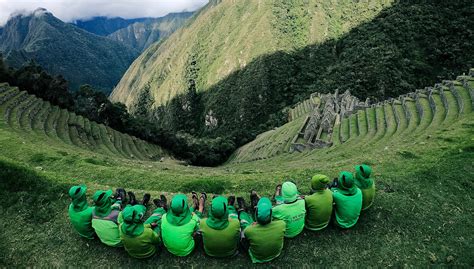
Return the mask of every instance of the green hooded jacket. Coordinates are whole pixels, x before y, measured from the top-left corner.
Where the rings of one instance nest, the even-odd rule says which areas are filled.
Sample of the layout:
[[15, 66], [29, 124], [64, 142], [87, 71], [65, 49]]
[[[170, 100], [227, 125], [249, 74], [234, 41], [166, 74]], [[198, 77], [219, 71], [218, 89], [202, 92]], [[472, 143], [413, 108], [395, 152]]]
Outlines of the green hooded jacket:
[[170, 209], [163, 217], [161, 227], [163, 243], [169, 252], [177, 256], [187, 256], [192, 252], [195, 246], [195, 242], [193, 236], [199, 227], [199, 218], [196, 214], [192, 213], [189, 207], [188, 208], [187, 197], [183, 194], [178, 194], [173, 197], [170, 205]]
[[244, 234], [250, 244], [249, 249], [249, 254], [253, 263], [262, 263], [270, 261], [274, 259], [280, 255], [283, 248], [285, 231], [286, 231], [286, 225], [284, 221], [280, 220], [276, 220], [272, 221], [272, 206], [271, 202], [268, 198], [264, 197], [259, 200], [255, 216], [257, 222], [250, 225], [244, 230]]
[[122, 246], [119, 230], [119, 224], [123, 223], [122, 215], [120, 211], [120, 203], [115, 203], [112, 199], [112, 189], [107, 191], [98, 191], [94, 194], [93, 199], [96, 206], [93, 212], [92, 217], [92, 226], [100, 240], [105, 244], [109, 246], [118, 247]]
[[226, 198], [220, 196], [213, 199], [211, 204], [211, 208], [209, 212], [209, 217], [201, 220], [200, 225], [200, 230], [202, 234], [204, 249], [207, 255], [214, 257], [226, 257], [234, 255], [237, 251], [240, 237], [240, 225], [238, 220], [236, 219], [229, 218], [229, 207]]
[[92, 226], [92, 213], [95, 207], [89, 207], [86, 196], [87, 186], [73, 186], [69, 191], [69, 195], [72, 200], [68, 210], [70, 220], [72, 225], [79, 234], [80, 235], [88, 239], [94, 239], [95, 232]]
[[333, 196], [331, 191], [326, 187], [329, 182], [329, 178], [325, 175], [314, 175], [311, 182], [311, 187], [314, 193], [305, 197], [306, 208], [307, 212], [305, 222], [305, 226], [308, 230], [317, 231], [325, 228], [329, 224], [333, 209]]
[[376, 190], [374, 181], [371, 177], [372, 170], [370, 166], [366, 165], [359, 165], [355, 167], [356, 171], [356, 178], [355, 183], [360, 190], [361, 188], [363, 199], [362, 210], [368, 209], [373, 203], [375, 196]]
[[151, 257], [156, 253], [156, 245], [159, 244], [160, 240], [159, 234], [153, 230], [149, 224], [144, 224], [143, 218], [146, 212], [146, 207], [142, 205], [129, 205], [122, 211], [123, 218], [123, 222], [119, 227], [121, 239], [125, 249], [132, 257], [140, 259]]
[[335, 211], [335, 220], [337, 225], [343, 228], [350, 228], [354, 226], [357, 222], [361, 211], [362, 205], [362, 193], [360, 189], [355, 186], [352, 174], [349, 172], [344, 171], [340, 173], [339, 179], [339, 183], [338, 188], [332, 189], [333, 193], [333, 197], [335, 205], [334, 209]]
[[298, 192], [297, 188], [295, 184], [291, 182], [284, 182], [282, 185], [282, 195], [285, 203], [277, 205], [273, 209], [273, 218], [285, 221], [286, 227], [285, 237], [292, 238], [296, 236], [301, 233], [304, 228], [305, 222], [306, 211], [305, 204], [304, 200], [298, 198]]

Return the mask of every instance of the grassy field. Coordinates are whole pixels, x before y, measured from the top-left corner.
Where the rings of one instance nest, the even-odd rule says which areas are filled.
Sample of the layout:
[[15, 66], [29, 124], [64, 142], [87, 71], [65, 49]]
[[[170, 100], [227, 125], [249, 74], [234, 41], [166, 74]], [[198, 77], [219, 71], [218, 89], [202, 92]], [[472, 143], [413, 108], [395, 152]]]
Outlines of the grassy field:
[[[86, 241], [76, 235], [69, 223], [67, 213], [68, 200], [67, 191], [72, 184], [87, 184], [89, 197], [98, 189], [124, 187], [141, 195], [148, 191], [154, 196], [164, 193], [169, 197], [178, 192], [203, 191], [214, 193], [243, 195], [247, 198], [249, 190], [254, 189], [265, 195], [270, 195], [276, 184], [287, 179], [295, 181], [303, 193], [309, 192], [309, 178], [315, 173], [324, 173], [333, 178], [342, 170], [352, 171], [353, 164], [366, 163], [373, 166], [377, 189], [376, 201], [371, 209], [363, 213], [357, 226], [347, 232], [331, 227], [319, 233], [305, 231], [296, 239], [286, 240], [283, 255], [268, 265], [276, 268], [282, 265], [305, 266], [407, 266], [448, 265], [469, 267], [474, 265], [474, 224], [472, 220], [474, 205], [472, 191], [474, 187], [474, 115], [468, 92], [462, 91], [462, 108], [447, 95], [447, 107], [434, 95], [433, 102], [440, 108], [409, 118], [407, 123], [399, 119], [399, 125], [394, 125], [399, 106], [389, 113], [386, 106], [367, 110], [368, 131], [365, 136], [344, 127], [340, 129], [348, 138], [347, 142], [328, 149], [289, 154], [277, 154], [269, 158], [238, 163], [232, 162], [217, 168], [191, 167], [167, 157], [161, 163], [127, 158], [131, 147], [122, 147], [122, 154], [109, 153], [121, 147], [103, 142], [96, 152], [90, 150], [86, 138], [73, 130], [66, 141], [65, 117], [70, 114], [57, 112], [59, 118], [44, 122], [64, 132], [60, 137], [51, 130], [36, 129], [38, 119], [33, 117], [30, 124], [25, 115], [28, 105], [23, 108], [12, 105], [10, 110], [1, 107], [5, 117], [0, 117], [0, 230], [0, 266], [94, 266], [101, 265], [131, 267], [135, 266], [184, 267], [252, 267], [248, 254], [241, 254], [231, 259], [214, 259], [205, 257], [201, 249], [186, 258], [173, 257], [164, 250], [149, 260], [141, 261], [130, 258], [123, 249], [112, 249], [96, 241]], [[281, 139], [283, 132], [276, 130], [273, 140]], [[385, 124], [378, 116], [387, 113], [384, 119], [391, 122]], [[351, 117], [350, 125], [358, 124]], [[405, 107], [414, 112], [412, 104]], [[265, 143], [264, 151], [271, 153]], [[374, 130], [377, 121], [379, 129]]]

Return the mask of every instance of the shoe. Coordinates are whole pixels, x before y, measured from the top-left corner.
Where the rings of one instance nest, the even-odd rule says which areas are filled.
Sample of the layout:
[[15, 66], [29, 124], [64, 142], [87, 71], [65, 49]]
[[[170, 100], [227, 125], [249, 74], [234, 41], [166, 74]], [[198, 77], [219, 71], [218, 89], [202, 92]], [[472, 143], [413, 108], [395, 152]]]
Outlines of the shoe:
[[258, 199], [257, 193], [253, 190], [251, 190], [250, 197], [251, 202], [251, 206], [252, 208], [256, 208], [258, 203], [259, 197]]
[[154, 199], [153, 202], [157, 208], [165, 208], [165, 205], [161, 199]]
[[129, 204], [132, 205], [132, 206], [137, 204], [136, 198], [134, 193], [130, 191], [128, 192], [129, 200]]
[[121, 188], [117, 188], [116, 191], [115, 198], [118, 200], [122, 200], [120, 201], [124, 202], [126, 198], [126, 193], [125, 189]]
[[151, 198], [151, 195], [148, 193], [146, 193], [143, 198], [142, 203], [142, 205], [147, 206]]
[[204, 207], [203, 205], [203, 211], [200, 213], [204, 213], [205, 211], [205, 205], [207, 198], [207, 194], [205, 192], [201, 192], [200, 201], [202, 198], [203, 202]]
[[230, 206], [234, 206], [235, 202], [235, 196], [229, 196], [228, 199], [228, 205]]
[[245, 201], [243, 197], [237, 197], [238, 211], [245, 211], [246, 209]]
[[279, 184], [275, 187], [275, 191], [272, 197], [272, 198], [274, 201], [277, 195], [281, 195], [281, 190], [282, 186], [283, 185]]
[[163, 207], [167, 212], [168, 208], [167, 199], [165, 195], [161, 194], [160, 196], [160, 200], [161, 200], [163, 204]]

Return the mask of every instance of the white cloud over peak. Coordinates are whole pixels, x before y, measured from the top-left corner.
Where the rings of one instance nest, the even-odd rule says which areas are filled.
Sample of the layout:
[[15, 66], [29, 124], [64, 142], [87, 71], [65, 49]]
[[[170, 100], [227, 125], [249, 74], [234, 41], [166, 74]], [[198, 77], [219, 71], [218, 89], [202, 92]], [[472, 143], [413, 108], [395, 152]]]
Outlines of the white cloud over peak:
[[30, 13], [40, 7], [46, 9], [62, 20], [67, 22], [71, 22], [78, 19], [85, 19], [97, 16], [132, 18], [147, 17], [161, 17], [171, 12], [194, 11], [207, 4], [208, 0], [0, 0], [0, 25], [4, 25], [12, 13]]

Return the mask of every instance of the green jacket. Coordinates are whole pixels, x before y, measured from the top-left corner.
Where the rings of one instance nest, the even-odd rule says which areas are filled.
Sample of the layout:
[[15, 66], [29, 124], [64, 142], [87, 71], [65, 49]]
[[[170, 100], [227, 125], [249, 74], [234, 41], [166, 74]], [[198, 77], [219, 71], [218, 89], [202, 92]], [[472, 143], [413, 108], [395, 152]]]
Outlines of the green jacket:
[[280, 255], [283, 248], [284, 240], [284, 236], [286, 228], [285, 222], [281, 220], [275, 220], [265, 225], [254, 223], [246, 228], [244, 231], [245, 236], [248, 240], [250, 244], [249, 250], [249, 254], [251, 258], [253, 263], [262, 263], [270, 261], [276, 258]]
[[77, 232], [83, 237], [90, 239], [94, 239], [95, 232], [92, 226], [92, 214], [94, 207], [87, 206], [79, 211], [75, 208], [73, 204], [71, 203], [68, 211], [71, 223]]
[[362, 205], [362, 194], [361, 189], [355, 188], [354, 194], [350, 195], [345, 195], [338, 189], [333, 189], [333, 197], [335, 205], [334, 210], [335, 210], [336, 224], [343, 228], [350, 228], [354, 226], [357, 222], [361, 211]]
[[169, 252], [177, 256], [186, 256], [190, 254], [193, 250], [195, 246], [195, 242], [193, 237], [194, 233], [198, 230], [199, 226], [199, 217], [193, 213], [191, 219], [185, 224], [178, 226], [171, 224], [166, 215], [171, 213], [167, 213], [162, 217], [161, 230], [163, 243]]
[[123, 221], [121, 213], [119, 210], [113, 209], [107, 216], [103, 217], [98, 216], [94, 209], [93, 213], [92, 226], [100, 240], [105, 244], [109, 246], [116, 247], [122, 247], [123, 245], [121, 241], [119, 230], [119, 226]]
[[204, 249], [207, 255], [214, 257], [226, 257], [231, 256], [237, 252], [239, 242], [240, 238], [240, 224], [238, 219], [229, 218], [229, 225], [225, 228], [221, 230], [212, 229], [206, 222], [207, 219], [202, 219], [200, 223], [200, 229], [202, 234], [203, 240]]
[[285, 221], [286, 225], [285, 237], [292, 238], [296, 236], [301, 233], [304, 228], [306, 211], [305, 204], [305, 200], [299, 199], [291, 203], [286, 203], [278, 205], [273, 208], [273, 218]]
[[160, 238], [158, 234], [152, 229], [150, 224], [145, 224], [144, 227], [143, 233], [135, 237], [126, 234], [122, 229], [123, 223], [120, 227], [120, 236], [123, 243], [125, 249], [132, 257], [141, 259], [150, 257], [154, 255], [156, 251], [156, 245], [160, 243]]
[[332, 214], [333, 208], [333, 196], [331, 191], [327, 189], [322, 190], [318, 190], [311, 195], [305, 197], [306, 207], [307, 212], [305, 222], [305, 227], [309, 230], [315, 231], [323, 229], [328, 225]]

